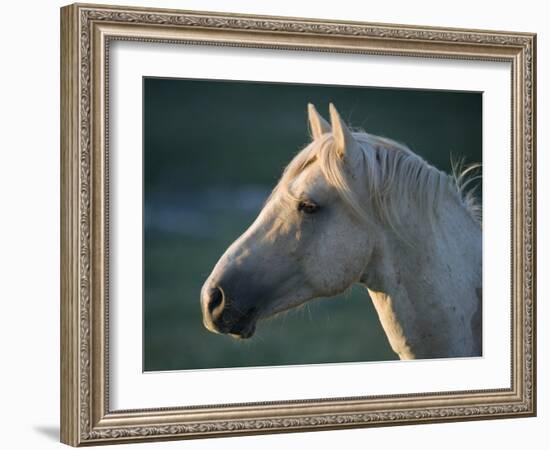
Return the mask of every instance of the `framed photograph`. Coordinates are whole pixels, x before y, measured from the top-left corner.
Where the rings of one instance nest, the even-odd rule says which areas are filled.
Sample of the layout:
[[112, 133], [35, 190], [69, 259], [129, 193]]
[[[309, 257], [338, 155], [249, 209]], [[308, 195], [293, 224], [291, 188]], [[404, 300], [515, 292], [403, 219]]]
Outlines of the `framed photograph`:
[[61, 357], [61, 441], [69, 445], [83, 445], [529, 416], [536, 415], [535, 277], [536, 273], [535, 142], [536, 37], [533, 33], [455, 29], [76, 4], [61, 8]]

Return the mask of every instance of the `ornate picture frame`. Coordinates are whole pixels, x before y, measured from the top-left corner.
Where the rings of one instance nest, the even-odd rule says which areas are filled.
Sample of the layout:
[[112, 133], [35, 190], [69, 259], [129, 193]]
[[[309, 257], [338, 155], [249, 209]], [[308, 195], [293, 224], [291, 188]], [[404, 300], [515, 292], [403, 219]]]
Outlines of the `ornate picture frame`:
[[[536, 35], [529, 33], [423, 27], [217, 13], [75, 4], [61, 8], [61, 441], [72, 446], [157, 440], [320, 430], [344, 428], [532, 416], [536, 415], [536, 156], [535, 90], [536, 86]], [[471, 61], [508, 62], [511, 67], [511, 231], [511, 383], [509, 388], [302, 400], [293, 400], [199, 406], [185, 405], [134, 410], [112, 410], [109, 398], [109, 182], [109, 45], [119, 40], [178, 44], [379, 55]]]

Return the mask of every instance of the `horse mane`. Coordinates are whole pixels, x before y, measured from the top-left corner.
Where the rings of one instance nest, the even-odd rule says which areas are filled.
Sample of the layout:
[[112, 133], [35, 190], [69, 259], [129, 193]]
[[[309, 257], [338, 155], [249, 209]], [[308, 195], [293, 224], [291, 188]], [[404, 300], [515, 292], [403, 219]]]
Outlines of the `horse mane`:
[[[475, 195], [475, 188], [466, 188], [481, 177], [475, 173], [482, 166], [478, 164], [465, 167], [463, 162], [452, 162], [452, 173], [449, 175], [431, 165], [404, 145], [393, 140], [363, 132], [354, 132], [353, 135], [362, 152], [366, 181], [371, 200], [371, 204], [378, 217], [400, 234], [402, 227], [399, 212], [404, 203], [413, 204], [433, 224], [444, 193], [449, 192], [453, 193], [472, 218], [481, 226], [481, 207]], [[368, 221], [373, 211], [367, 211], [350, 186], [342, 159], [334, 148], [334, 140], [331, 133], [326, 133], [301, 150], [286, 168], [274, 192], [287, 189], [293, 179], [314, 161], [318, 161], [325, 178], [338, 191], [342, 198], [360, 218]]]

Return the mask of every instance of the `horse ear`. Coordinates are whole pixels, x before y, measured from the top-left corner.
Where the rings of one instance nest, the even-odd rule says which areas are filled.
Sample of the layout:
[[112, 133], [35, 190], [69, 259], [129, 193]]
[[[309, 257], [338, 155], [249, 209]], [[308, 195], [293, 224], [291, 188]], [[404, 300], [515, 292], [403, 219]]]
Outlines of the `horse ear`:
[[329, 133], [331, 130], [330, 124], [319, 114], [313, 104], [309, 103], [308, 106], [308, 116], [311, 135], [314, 141], [315, 140], [325, 133]]
[[353, 155], [358, 148], [358, 144], [349, 129], [341, 119], [339, 114], [334, 105], [330, 103], [329, 107], [331, 122], [333, 136], [335, 140], [337, 152], [342, 158], [347, 157], [345, 158], [351, 157], [353, 160]]

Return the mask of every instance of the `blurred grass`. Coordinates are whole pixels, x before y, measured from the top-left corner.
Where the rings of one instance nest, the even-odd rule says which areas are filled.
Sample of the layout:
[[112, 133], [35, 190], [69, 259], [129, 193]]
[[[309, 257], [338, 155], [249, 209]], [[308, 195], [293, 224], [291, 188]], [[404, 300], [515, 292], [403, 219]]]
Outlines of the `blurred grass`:
[[143, 354], [145, 371], [388, 360], [397, 358], [390, 348], [365, 288], [356, 287], [337, 297], [312, 301], [305, 306], [260, 323], [252, 339], [241, 341], [210, 333], [203, 327], [199, 299], [202, 284], [223, 252], [253, 221], [262, 205], [242, 195], [244, 187], [252, 187], [251, 192], [267, 192], [274, 186], [282, 171], [297, 151], [309, 141], [306, 114], [307, 101], [315, 103], [324, 117], [329, 101], [334, 102], [342, 115], [352, 125], [405, 143], [437, 168], [450, 172], [450, 153], [469, 162], [481, 162], [481, 126], [482, 98], [480, 93], [219, 81], [144, 78], [144, 329]]

